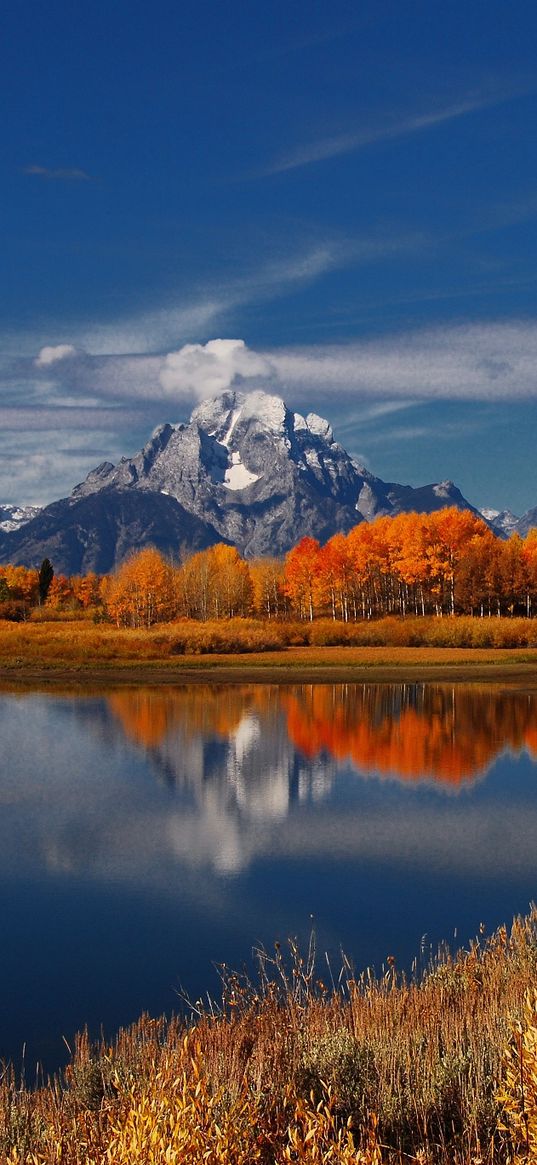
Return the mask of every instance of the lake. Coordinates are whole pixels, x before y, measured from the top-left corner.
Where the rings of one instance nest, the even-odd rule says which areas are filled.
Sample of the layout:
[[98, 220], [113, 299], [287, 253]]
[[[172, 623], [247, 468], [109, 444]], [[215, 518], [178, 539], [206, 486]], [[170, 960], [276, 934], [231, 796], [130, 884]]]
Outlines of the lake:
[[483, 924], [487, 932], [523, 911], [537, 895], [537, 693], [492, 685], [397, 684], [226, 685], [99, 689], [0, 693], [0, 865], [2, 877], [3, 939], [0, 957], [0, 991], [3, 1002], [0, 1059], [11, 1059], [33, 1081], [37, 1060], [51, 1071], [64, 1062], [75, 1032], [88, 1023], [91, 1035], [111, 1034], [146, 1010], [153, 1014], [180, 1009], [182, 993], [193, 999], [219, 994], [218, 964], [251, 967], [253, 949], [296, 936], [304, 947], [314, 929], [323, 979], [339, 972], [341, 948], [359, 970], [394, 956], [399, 967], [409, 968], [416, 956], [423, 964], [441, 940], [464, 945]]

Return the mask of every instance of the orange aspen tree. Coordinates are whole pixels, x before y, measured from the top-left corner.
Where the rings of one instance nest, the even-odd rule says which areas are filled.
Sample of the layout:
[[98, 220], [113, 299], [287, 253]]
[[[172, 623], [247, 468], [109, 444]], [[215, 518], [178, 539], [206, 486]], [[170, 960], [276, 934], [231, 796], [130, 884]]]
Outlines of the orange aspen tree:
[[57, 610], [64, 610], [70, 606], [73, 606], [74, 596], [72, 584], [72, 580], [63, 574], [53, 576], [45, 604], [47, 608], [51, 608]]
[[38, 596], [38, 571], [31, 568], [27, 568], [23, 566], [15, 566], [8, 564], [4, 569], [5, 573], [4, 576], [12, 598], [16, 600], [20, 600], [32, 607], [37, 602]]
[[391, 520], [396, 524], [393, 539], [393, 561], [400, 585], [400, 611], [405, 616], [407, 607], [411, 606], [414, 614], [425, 615], [425, 594], [429, 580], [429, 564], [426, 554], [428, 527], [425, 515], [413, 513], [404, 513]]
[[[494, 578], [498, 579], [499, 543], [492, 531], [488, 530], [481, 536], [475, 536], [470, 539], [459, 562], [457, 576], [457, 604], [458, 608], [484, 617], [485, 613], [491, 615], [491, 583]], [[494, 586], [497, 591], [497, 580]]]
[[285, 561], [284, 590], [300, 618], [313, 621], [315, 605], [315, 591], [316, 577], [320, 564], [319, 554], [320, 550], [319, 542], [315, 539], [310, 537], [305, 537], [287, 555]]
[[349, 618], [349, 602], [352, 579], [352, 567], [346, 535], [339, 533], [331, 538], [320, 550], [319, 555], [317, 587], [321, 602], [329, 603], [331, 615], [334, 620], [339, 617], [342, 621], [347, 622]]
[[118, 626], [130, 626], [134, 628], [149, 627], [156, 622], [169, 618], [171, 613], [171, 569], [157, 550], [152, 548], [147, 548], [130, 557], [110, 578], [105, 594], [107, 610]]
[[213, 610], [214, 617], [219, 618], [223, 617], [244, 616], [248, 614], [251, 608], [253, 595], [252, 585], [248, 565], [241, 557], [237, 549], [220, 542], [208, 552], [213, 557], [214, 565]]
[[515, 533], [501, 545], [500, 556], [501, 594], [508, 614], [512, 616], [519, 605], [524, 606], [527, 600], [528, 584], [528, 561], [524, 553], [524, 544], [519, 534]]
[[83, 610], [100, 606], [101, 602], [100, 587], [100, 578], [94, 572], [90, 572], [86, 575], [80, 576], [73, 576], [71, 581], [74, 597], [77, 602]]
[[527, 617], [531, 617], [533, 611], [533, 607], [537, 593], [537, 529], [531, 528], [526, 536], [523, 543], [522, 552], [526, 568], [527, 585], [526, 600], [526, 613]]
[[469, 511], [462, 511], [453, 506], [429, 514], [429, 527], [432, 537], [431, 551], [433, 551], [438, 580], [446, 591], [448, 611], [450, 615], [455, 615], [455, 595], [458, 566], [472, 537], [482, 537], [488, 532], [488, 528], [483, 520]]
[[274, 558], [259, 558], [248, 563], [253, 590], [253, 601], [255, 613], [260, 617], [269, 619], [277, 617], [284, 613], [286, 606], [286, 598], [283, 591], [284, 565], [281, 560]]

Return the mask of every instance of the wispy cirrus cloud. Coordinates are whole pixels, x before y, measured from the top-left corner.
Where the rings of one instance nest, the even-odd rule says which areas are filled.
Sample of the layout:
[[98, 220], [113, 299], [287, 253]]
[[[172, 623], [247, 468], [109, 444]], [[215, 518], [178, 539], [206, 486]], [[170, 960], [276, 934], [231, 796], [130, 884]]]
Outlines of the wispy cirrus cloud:
[[[30, 355], [42, 364], [71, 356], [73, 350], [82, 350], [95, 356], [130, 356], [169, 351], [173, 347], [211, 333], [235, 330], [234, 318], [238, 310], [283, 298], [342, 269], [381, 263], [400, 253], [408, 254], [422, 251], [429, 243], [420, 232], [402, 235], [388, 234], [342, 238], [322, 238], [308, 245], [296, 246], [286, 254], [282, 245], [279, 257], [253, 264], [244, 274], [190, 290], [188, 295], [179, 292], [175, 300], [151, 310], [134, 311], [107, 321], [93, 320], [70, 325], [47, 323], [33, 333], [22, 334], [13, 331], [1, 337], [2, 351]], [[55, 330], [61, 342], [51, 342]]]
[[80, 426], [80, 431], [59, 429], [55, 419], [51, 416], [47, 427], [26, 432], [23, 446], [20, 431], [7, 431], [2, 434], [2, 454], [0, 460], [0, 498], [5, 501], [22, 499], [24, 504], [42, 504], [48, 500], [67, 495], [75, 483], [81, 480], [89, 469], [106, 459], [116, 461], [125, 449], [119, 433], [89, 428], [91, 423], [87, 417], [85, 424]]
[[279, 382], [293, 395], [308, 393], [310, 398], [325, 396], [327, 391], [336, 391], [341, 398], [394, 401], [400, 398], [423, 401], [448, 400], [499, 401], [537, 399], [537, 321], [516, 321], [504, 323], [456, 325], [424, 329], [346, 344], [283, 349], [269, 354]]
[[80, 167], [64, 167], [56, 168], [34, 164], [22, 166], [22, 173], [47, 180], [83, 182], [92, 181], [92, 176]]
[[273, 160], [260, 172], [259, 176], [267, 176], [280, 174], [347, 154], [355, 153], [378, 142], [393, 140], [413, 135], [459, 119], [482, 110], [494, 107], [528, 94], [534, 89], [520, 89], [515, 91], [492, 94], [473, 93], [448, 105], [406, 117], [377, 123], [363, 128], [321, 137], [299, 144], [288, 152]]
[[257, 351], [248, 347], [242, 339], [214, 339], [204, 344], [186, 344], [163, 354], [103, 356], [80, 352], [42, 367], [29, 360], [18, 366], [18, 376], [25, 375], [40, 387], [39, 404], [53, 399], [60, 406], [63, 392], [75, 397], [91, 393], [94, 400], [105, 399], [110, 403], [172, 401], [189, 404], [231, 387], [249, 388], [262, 386], [285, 397], [291, 406], [306, 407], [333, 395], [341, 405], [359, 401], [364, 408], [363, 418], [375, 419], [420, 402], [537, 400], [537, 320], [505, 323], [452, 325], [339, 344], [315, 345]]

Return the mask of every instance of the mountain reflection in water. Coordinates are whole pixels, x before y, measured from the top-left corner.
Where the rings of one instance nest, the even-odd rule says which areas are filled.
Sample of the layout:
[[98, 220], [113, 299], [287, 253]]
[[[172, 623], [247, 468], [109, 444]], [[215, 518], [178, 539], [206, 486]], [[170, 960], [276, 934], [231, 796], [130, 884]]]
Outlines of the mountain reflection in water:
[[[148, 750], [167, 781], [182, 785], [220, 775], [246, 796], [249, 774], [254, 779], [256, 797], [263, 775], [271, 784], [270, 798], [274, 811], [285, 811], [289, 795], [272, 787], [278, 774], [302, 798], [310, 795], [317, 797], [330, 788], [337, 766], [348, 765], [360, 776], [383, 776], [402, 781], [429, 781], [453, 790], [480, 777], [506, 748], [517, 754], [524, 749], [537, 758], [537, 695], [492, 686], [423, 684], [320, 684], [285, 687], [266, 685], [235, 687], [199, 685], [173, 690], [142, 689], [118, 691], [108, 697], [109, 707], [128, 738]], [[221, 741], [221, 748], [206, 756], [206, 741]], [[310, 762], [323, 758], [322, 782]]]
[[320, 950], [345, 950], [360, 968], [394, 953], [400, 966], [409, 966], [425, 933], [433, 943], [457, 933], [465, 942], [483, 921], [490, 930], [537, 898], [537, 693], [474, 684], [200, 685], [172, 687], [19, 691], [0, 694], [0, 871], [5, 939], [0, 957], [0, 989], [10, 1005], [4, 1018], [0, 1056], [19, 1058], [23, 1047], [55, 1068], [73, 1032], [85, 1024], [112, 1032], [147, 1009], [155, 1013], [177, 1005], [173, 987], [181, 981], [193, 998], [219, 987], [212, 961], [248, 966], [253, 946], [294, 935], [304, 940], [314, 922]]

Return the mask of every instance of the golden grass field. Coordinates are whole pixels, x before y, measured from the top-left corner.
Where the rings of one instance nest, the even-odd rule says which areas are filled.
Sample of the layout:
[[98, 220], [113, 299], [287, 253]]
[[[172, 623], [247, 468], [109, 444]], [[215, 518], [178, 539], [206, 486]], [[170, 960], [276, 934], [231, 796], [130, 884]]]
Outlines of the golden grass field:
[[527, 677], [537, 674], [537, 621], [522, 619], [477, 619], [463, 618], [385, 619], [377, 622], [347, 625], [323, 621], [311, 624], [294, 624], [238, 619], [207, 623], [185, 620], [141, 630], [122, 629], [85, 620], [62, 622], [30, 621], [23, 623], [0, 622], [0, 675], [12, 680], [41, 675], [51, 678], [86, 673], [132, 679], [186, 680], [215, 673], [222, 679], [235, 677], [272, 680], [285, 677], [331, 679], [392, 678], [408, 674], [425, 678], [474, 678]]
[[301, 1163], [305, 1165], [504, 1165], [537, 1161], [537, 915], [534, 911], [486, 939], [482, 936], [454, 958], [443, 951], [420, 977], [406, 981], [389, 965], [377, 978], [368, 972], [357, 978], [345, 961], [328, 984], [319, 977], [312, 951], [301, 953], [293, 946], [260, 955], [259, 977], [255, 983], [226, 972], [221, 1000], [182, 1020], [145, 1017], [110, 1043], [91, 1046], [85, 1036], [79, 1038], [72, 1060], [62, 1077], [29, 1089], [7, 1067], [0, 1083], [0, 1159], [7, 1165], [230, 1165]]

